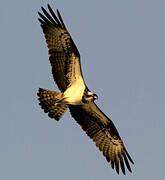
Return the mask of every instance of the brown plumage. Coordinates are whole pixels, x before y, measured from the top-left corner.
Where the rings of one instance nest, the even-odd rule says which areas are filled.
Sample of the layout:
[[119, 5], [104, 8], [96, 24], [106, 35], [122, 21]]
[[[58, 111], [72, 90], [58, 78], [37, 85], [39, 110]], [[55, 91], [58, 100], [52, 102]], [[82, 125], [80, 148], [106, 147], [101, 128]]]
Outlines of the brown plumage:
[[52, 68], [52, 72], [54, 79], [58, 86], [61, 91], [65, 91], [68, 86], [74, 81], [75, 74], [72, 72], [70, 67], [73, 67], [71, 66], [74, 62], [74, 59], [77, 59], [79, 62], [80, 55], [71, 37], [64, 24], [60, 14], [58, 10], [57, 9], [59, 20], [58, 19], [49, 5], [48, 4], [48, 8], [52, 16], [52, 18], [42, 6], [42, 10], [45, 15], [46, 16], [42, 15], [39, 11], [39, 14], [42, 19], [39, 18], [40, 23], [44, 33], [48, 49], [49, 49], [48, 54], [49, 52], [49, 58]]
[[66, 111], [68, 109], [68, 105], [64, 104], [57, 104], [56, 106], [55, 102], [62, 98], [62, 93], [60, 92], [58, 92], [47, 90], [40, 88], [39, 89], [39, 90], [37, 94], [40, 97], [37, 99], [41, 102], [39, 104], [44, 111], [44, 112], [49, 114], [47, 115], [51, 118], [53, 118], [58, 121]]
[[[61, 16], [58, 10], [57, 11], [58, 19], [57, 17], [49, 5], [48, 4], [48, 9], [50, 14], [42, 7], [43, 14], [39, 13], [39, 20], [44, 33], [48, 49], [49, 49], [49, 58], [52, 68], [52, 73], [55, 81], [61, 92], [57, 92], [46, 90], [40, 88], [38, 94], [41, 107], [47, 113], [49, 117], [59, 120], [64, 113], [69, 108], [72, 116], [76, 121], [82, 128], [90, 138], [94, 141], [96, 145], [110, 163], [113, 170], [115, 168], [118, 174], [120, 167], [124, 175], [125, 173], [125, 165], [129, 171], [132, 172], [129, 162], [134, 163], [127, 151], [122, 141], [116, 128], [113, 123], [97, 106], [94, 102], [97, 96], [91, 92], [89, 90], [85, 84], [82, 75], [80, 61], [80, 55], [70, 35], [65, 26]], [[73, 95], [80, 91], [80, 98], [77, 94], [72, 98]]]
[[[97, 106], [95, 103], [91, 103], [85, 106], [70, 106], [70, 110], [71, 114], [73, 117], [78, 123], [90, 138], [94, 141], [96, 145], [106, 158], [109, 163], [110, 161], [112, 169], [116, 169], [117, 173], [119, 173], [119, 164], [124, 175], [125, 173], [125, 165], [126, 165], [129, 171], [132, 172], [129, 164], [128, 160], [132, 163], [134, 162], [133, 161], [127, 151], [120, 137], [118, 132], [113, 123]], [[125, 164], [124, 166], [124, 162], [125, 160]]]

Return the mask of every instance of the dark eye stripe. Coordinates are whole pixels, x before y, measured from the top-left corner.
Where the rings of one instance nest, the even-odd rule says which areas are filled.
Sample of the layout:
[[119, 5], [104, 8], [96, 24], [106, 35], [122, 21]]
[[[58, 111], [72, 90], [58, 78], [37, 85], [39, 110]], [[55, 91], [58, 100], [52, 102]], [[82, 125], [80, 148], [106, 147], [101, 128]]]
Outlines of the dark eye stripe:
[[94, 95], [86, 95], [86, 97], [92, 97]]

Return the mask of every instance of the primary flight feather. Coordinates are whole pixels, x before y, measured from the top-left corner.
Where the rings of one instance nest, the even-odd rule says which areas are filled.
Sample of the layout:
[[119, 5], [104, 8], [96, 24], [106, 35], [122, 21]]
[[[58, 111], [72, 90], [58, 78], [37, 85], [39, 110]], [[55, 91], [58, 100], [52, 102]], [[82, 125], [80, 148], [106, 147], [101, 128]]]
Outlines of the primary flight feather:
[[43, 13], [38, 13], [40, 17], [39, 20], [41, 26], [45, 37], [48, 49], [49, 57], [50, 65], [51, 63], [53, 77], [57, 85], [60, 90], [60, 92], [51, 91], [40, 88], [37, 94], [39, 97], [40, 105], [44, 112], [48, 114], [49, 117], [59, 121], [63, 114], [69, 109], [72, 116], [76, 121], [82, 128], [90, 138], [94, 141], [96, 145], [110, 163], [112, 168], [115, 168], [118, 175], [120, 167], [124, 175], [125, 173], [125, 165], [129, 171], [132, 172], [129, 162], [134, 163], [127, 151], [122, 141], [116, 128], [113, 123], [97, 106], [94, 102], [95, 99], [97, 99], [97, 95], [89, 90], [86, 85], [83, 78], [81, 70], [80, 59], [80, 54], [69, 33], [66, 28], [66, 27], [58, 10], [56, 15], [48, 3], [48, 8], [49, 12], [44, 9], [43, 7], [41, 8]]

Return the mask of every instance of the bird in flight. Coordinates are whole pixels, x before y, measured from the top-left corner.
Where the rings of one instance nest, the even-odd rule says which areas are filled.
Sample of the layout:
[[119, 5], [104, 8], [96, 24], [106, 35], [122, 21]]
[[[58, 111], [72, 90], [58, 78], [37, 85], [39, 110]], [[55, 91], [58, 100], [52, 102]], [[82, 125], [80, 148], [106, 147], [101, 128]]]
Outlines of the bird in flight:
[[52, 9], [48, 3], [48, 12], [42, 6], [42, 13], [38, 12], [39, 16], [39, 21], [45, 37], [48, 49], [49, 59], [51, 65], [53, 77], [60, 91], [61, 92], [52, 91], [40, 88], [39, 89], [37, 94], [38, 96], [39, 104], [44, 111], [49, 117], [58, 121], [69, 108], [71, 115], [82, 128], [86, 133], [94, 142], [95, 144], [103, 154], [108, 162], [111, 164], [112, 169], [116, 169], [116, 172], [119, 174], [120, 167], [124, 175], [125, 173], [125, 165], [130, 172], [131, 172], [130, 162], [134, 164], [132, 159], [126, 149], [115, 126], [111, 120], [104, 114], [94, 102], [98, 97], [96, 94], [90, 91], [84, 81], [81, 69], [80, 58], [80, 54], [68, 31], [58, 10], [57, 11], [57, 17]]

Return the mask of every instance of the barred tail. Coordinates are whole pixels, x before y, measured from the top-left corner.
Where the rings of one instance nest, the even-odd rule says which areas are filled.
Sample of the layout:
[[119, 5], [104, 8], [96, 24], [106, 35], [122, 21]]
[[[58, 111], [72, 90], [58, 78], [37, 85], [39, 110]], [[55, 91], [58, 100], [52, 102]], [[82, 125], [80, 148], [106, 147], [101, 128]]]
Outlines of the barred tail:
[[62, 92], [58, 92], [47, 90], [40, 88], [39, 89], [37, 95], [39, 96], [38, 100], [40, 101], [39, 105], [40, 105], [43, 110], [44, 108], [44, 112], [47, 113], [50, 118], [54, 118], [55, 120], [59, 121], [62, 116], [68, 108], [68, 105], [64, 104], [56, 103], [58, 101], [61, 99], [62, 99]]

